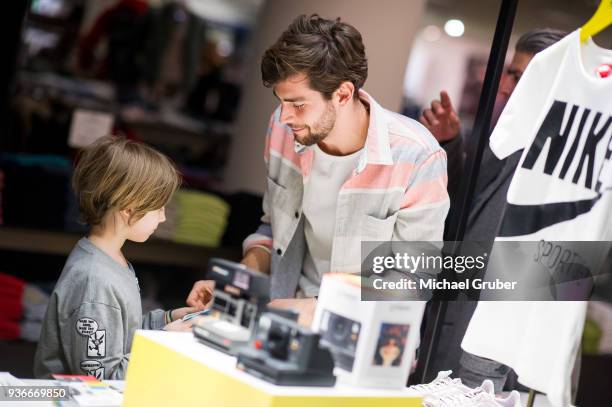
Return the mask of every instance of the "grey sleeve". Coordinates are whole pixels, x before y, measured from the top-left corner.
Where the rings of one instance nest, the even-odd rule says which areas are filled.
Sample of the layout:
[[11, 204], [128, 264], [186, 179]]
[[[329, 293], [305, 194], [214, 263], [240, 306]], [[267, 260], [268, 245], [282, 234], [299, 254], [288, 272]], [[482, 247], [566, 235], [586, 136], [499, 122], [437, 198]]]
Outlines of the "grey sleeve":
[[160, 309], [156, 309], [149, 312], [143, 315], [142, 322], [142, 329], [158, 330], [162, 329], [165, 325], [164, 320], [164, 315], [165, 311]]
[[122, 315], [120, 309], [103, 303], [87, 302], [80, 305], [65, 323], [69, 325], [61, 330], [62, 344], [71, 373], [90, 375], [102, 380], [107, 379], [124, 380], [129, 358], [127, 336], [124, 330]]

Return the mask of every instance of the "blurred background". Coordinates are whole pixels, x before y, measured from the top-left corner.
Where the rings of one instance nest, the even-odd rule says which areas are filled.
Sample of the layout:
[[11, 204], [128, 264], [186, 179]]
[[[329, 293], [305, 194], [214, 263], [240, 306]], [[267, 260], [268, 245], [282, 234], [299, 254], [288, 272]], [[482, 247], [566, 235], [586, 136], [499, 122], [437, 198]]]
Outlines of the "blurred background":
[[[142, 245], [127, 245], [126, 255], [135, 265], [143, 291], [144, 307], [180, 305], [194, 280], [201, 277], [210, 255], [239, 260], [241, 240], [258, 226], [266, 173], [262, 157], [267, 121], [276, 104], [272, 92], [261, 85], [258, 62], [261, 54], [299, 13], [317, 13], [326, 18], [341, 17], [362, 32], [369, 61], [369, 76], [364, 88], [385, 107], [416, 119], [442, 89], [447, 90], [460, 114], [466, 135], [474, 120], [501, 1], [455, 0], [321, 0], [299, 1], [267, 0], [15, 0], [3, 16], [9, 28], [0, 78], [4, 83], [0, 146], [0, 291], [4, 297], [20, 295], [24, 304], [22, 309], [0, 312], [0, 370], [10, 370], [18, 376], [31, 377], [31, 360], [47, 295], [53, 287], [70, 248], [86, 230], [77, 221], [77, 209], [70, 186], [71, 167], [78, 149], [108, 132], [149, 143], [174, 158], [184, 176], [184, 186], [167, 208], [168, 221], [159, 228], [154, 239]], [[516, 38], [530, 29], [548, 27], [572, 31], [584, 24], [596, 10], [599, 0], [520, 0], [506, 61], [511, 59]], [[612, 353], [608, 332], [606, 349]]]

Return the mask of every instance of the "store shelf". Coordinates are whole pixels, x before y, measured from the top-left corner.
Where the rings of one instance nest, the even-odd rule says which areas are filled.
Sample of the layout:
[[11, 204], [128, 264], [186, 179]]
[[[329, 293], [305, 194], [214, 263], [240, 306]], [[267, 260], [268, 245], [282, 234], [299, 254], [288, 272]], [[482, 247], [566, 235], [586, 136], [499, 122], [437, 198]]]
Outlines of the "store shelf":
[[[124, 248], [124, 253], [131, 262], [161, 265], [168, 265], [193, 268], [204, 268], [210, 257], [220, 257], [233, 260], [240, 259], [240, 251], [236, 249], [220, 248], [212, 248], [183, 244], [157, 239], [152, 239], [144, 243], [137, 243], [127, 242]], [[81, 236], [80, 234], [60, 231], [53, 231], [1, 226], [0, 231], [0, 250], [6, 250], [67, 256]]]

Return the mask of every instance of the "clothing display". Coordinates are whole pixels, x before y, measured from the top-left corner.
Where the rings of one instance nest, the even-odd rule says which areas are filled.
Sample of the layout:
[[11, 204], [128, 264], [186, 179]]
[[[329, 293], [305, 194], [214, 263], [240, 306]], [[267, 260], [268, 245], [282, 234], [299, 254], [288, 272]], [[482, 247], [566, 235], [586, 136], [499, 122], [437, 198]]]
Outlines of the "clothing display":
[[[611, 205], [612, 169], [609, 162], [612, 154], [608, 144], [612, 133], [612, 97], [612, 81], [610, 77], [601, 78], [596, 75], [596, 67], [605, 61], [612, 62], [612, 51], [598, 47], [592, 40], [580, 46], [578, 29], [559, 42], [534, 57], [516, 88], [491, 137], [490, 147], [500, 159], [520, 150], [525, 149], [508, 191], [508, 202], [499, 237], [520, 237], [525, 240], [533, 240], [554, 235], [574, 240], [612, 240], [611, 219], [605, 215]], [[553, 66], [558, 71], [554, 74], [550, 71]]]
[[150, 28], [145, 46], [145, 56], [146, 64], [145, 77], [150, 84], [163, 94], [189, 90], [195, 84], [201, 56], [206, 37], [206, 25], [201, 19], [178, 2], [171, 2], [157, 9], [152, 9], [147, 16]]
[[94, 376], [99, 379], [123, 379], [126, 373], [134, 332], [138, 329], [161, 329], [164, 325], [164, 310], [154, 310], [143, 316], [142, 312], [140, 290], [137, 279], [131, 266], [127, 267], [122, 266], [95, 245], [87, 238], [81, 238], [68, 258], [63, 271], [51, 297], [45, 318], [35, 358], [34, 374], [39, 378], [48, 378], [55, 373], [80, 373]]
[[181, 189], [177, 191], [172, 199], [166, 206], [166, 221], [160, 224], [154, 236], [177, 242], [212, 247], [219, 247], [227, 224], [230, 206], [222, 199], [215, 195], [194, 190]]
[[25, 282], [18, 278], [4, 273], [0, 273], [0, 306], [3, 310], [0, 316], [0, 339], [15, 339], [19, 337], [19, 323], [23, 314], [23, 305], [22, 300], [23, 290], [25, 286]]
[[2, 311], [0, 314], [0, 339], [22, 339], [33, 342], [37, 342], [40, 334], [45, 313], [49, 300], [49, 295], [44, 292], [39, 288], [17, 277], [4, 273], [0, 273], [0, 308]]
[[[338, 194], [335, 229], [329, 269], [336, 272], [359, 272], [361, 268], [361, 241], [441, 241], [449, 202], [446, 186], [447, 175], [445, 154], [433, 137], [420, 123], [384, 109], [366, 91], [360, 90], [359, 97], [370, 110], [369, 124], [365, 144], [355, 169]], [[290, 298], [295, 296], [302, 272], [306, 246], [304, 235], [303, 197], [304, 186], [311, 174], [314, 152], [312, 148], [296, 145], [291, 129], [280, 123], [280, 109], [277, 109], [270, 119], [264, 156], [268, 170], [266, 191], [264, 196], [262, 225], [243, 242], [245, 252], [251, 247], [260, 246], [271, 252], [271, 298]], [[407, 277], [419, 278], [416, 274]]]
[[149, 9], [149, 4], [143, 0], [121, 0], [101, 13], [94, 23], [88, 33], [79, 41], [79, 65], [86, 70], [94, 63], [96, 47], [104, 38], [108, 38], [108, 51], [100, 73], [102, 77], [106, 76], [118, 84], [129, 84], [139, 80], [142, 74], [143, 64], [142, 56], [139, 49], [146, 34], [144, 30], [145, 21], [143, 17]]
[[513, 391], [505, 397], [501, 398], [496, 397], [494, 391], [493, 383], [488, 380], [483, 381], [481, 385], [475, 388], [471, 388], [462, 384], [461, 379], [451, 379], [451, 371], [440, 371], [432, 382], [425, 384], [414, 385], [408, 388], [408, 392], [413, 395], [419, 397], [423, 397], [423, 407], [450, 407], [454, 406], [493, 407], [520, 407], [521, 405], [519, 392]]
[[[612, 136], [612, 79], [597, 76], [596, 69], [603, 62], [612, 63], [612, 51], [600, 48], [590, 40], [581, 45], [577, 29], [559, 42], [536, 55], [528, 66], [500, 118], [490, 140], [491, 150], [501, 159], [523, 149], [522, 155], [509, 187], [505, 212], [497, 240], [550, 241], [561, 244], [565, 241], [611, 241], [612, 226], [609, 214], [612, 205], [610, 191], [612, 184], [610, 140]], [[571, 405], [571, 374], [579, 348], [586, 310], [586, 302], [534, 302], [479, 302], [462, 343], [463, 349], [478, 356], [489, 358], [508, 365], [516, 371], [520, 383], [546, 394], [554, 407]], [[585, 257], [585, 268], [596, 267], [599, 259]]]

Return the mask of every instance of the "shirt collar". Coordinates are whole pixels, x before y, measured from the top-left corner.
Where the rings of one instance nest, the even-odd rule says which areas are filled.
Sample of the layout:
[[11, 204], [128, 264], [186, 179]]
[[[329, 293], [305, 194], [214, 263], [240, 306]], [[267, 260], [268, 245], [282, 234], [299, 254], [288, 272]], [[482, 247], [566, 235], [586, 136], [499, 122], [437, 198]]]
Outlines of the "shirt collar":
[[356, 172], [361, 172], [368, 164], [391, 165], [393, 164], [389, 139], [387, 119], [387, 113], [365, 90], [360, 90], [359, 95], [360, 99], [369, 106], [370, 113], [368, 130], [363, 154], [362, 155]]

